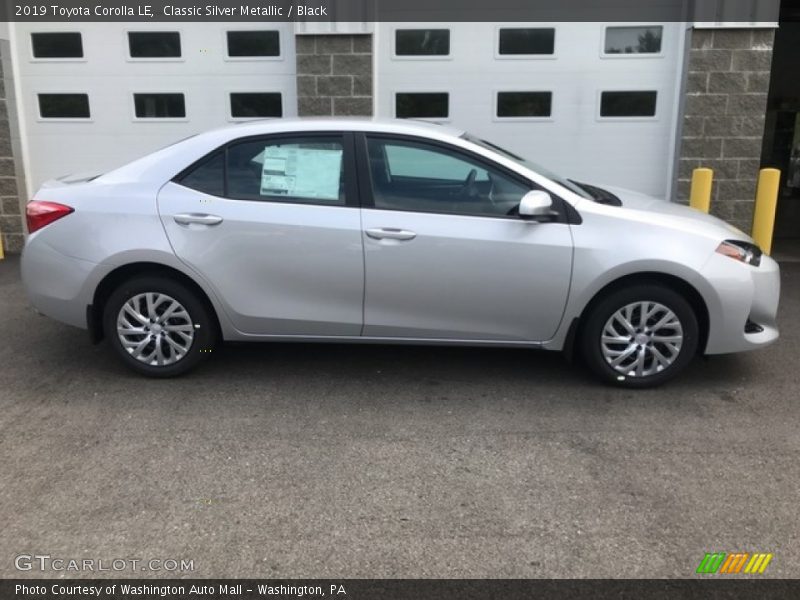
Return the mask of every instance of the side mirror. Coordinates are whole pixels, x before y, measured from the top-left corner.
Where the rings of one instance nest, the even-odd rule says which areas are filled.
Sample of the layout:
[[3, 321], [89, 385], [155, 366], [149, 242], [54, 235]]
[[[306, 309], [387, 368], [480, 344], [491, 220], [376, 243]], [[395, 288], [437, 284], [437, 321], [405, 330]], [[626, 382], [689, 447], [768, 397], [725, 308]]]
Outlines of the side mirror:
[[554, 216], [552, 198], [547, 192], [539, 190], [532, 190], [524, 195], [519, 206], [519, 215], [521, 219], [536, 220], [545, 220]]

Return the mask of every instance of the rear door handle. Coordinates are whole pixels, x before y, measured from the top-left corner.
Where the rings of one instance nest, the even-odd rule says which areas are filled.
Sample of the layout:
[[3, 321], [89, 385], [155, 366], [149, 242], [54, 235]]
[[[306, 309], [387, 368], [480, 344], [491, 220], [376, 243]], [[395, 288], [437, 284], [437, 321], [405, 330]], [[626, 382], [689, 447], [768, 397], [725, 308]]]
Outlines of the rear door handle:
[[174, 214], [174, 221], [179, 224], [182, 225], [198, 224], [212, 226], [217, 225], [223, 221], [222, 217], [215, 215], [195, 213]]
[[376, 240], [387, 239], [403, 241], [411, 240], [416, 237], [416, 233], [411, 231], [394, 228], [384, 227], [386, 228], [373, 228], [365, 230], [366, 235], [371, 238]]

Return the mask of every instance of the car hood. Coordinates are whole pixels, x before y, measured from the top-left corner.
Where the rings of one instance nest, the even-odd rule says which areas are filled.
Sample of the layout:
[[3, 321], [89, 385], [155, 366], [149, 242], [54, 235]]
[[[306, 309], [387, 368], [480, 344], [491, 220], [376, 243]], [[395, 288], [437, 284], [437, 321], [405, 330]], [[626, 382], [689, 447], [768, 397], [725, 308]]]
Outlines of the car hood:
[[685, 205], [650, 196], [639, 192], [613, 186], [601, 186], [620, 198], [622, 206], [617, 209], [640, 211], [651, 214], [663, 215], [665, 225], [673, 225], [694, 230], [702, 230], [709, 235], [740, 239], [750, 241], [750, 237], [739, 229], [717, 217], [702, 212]]

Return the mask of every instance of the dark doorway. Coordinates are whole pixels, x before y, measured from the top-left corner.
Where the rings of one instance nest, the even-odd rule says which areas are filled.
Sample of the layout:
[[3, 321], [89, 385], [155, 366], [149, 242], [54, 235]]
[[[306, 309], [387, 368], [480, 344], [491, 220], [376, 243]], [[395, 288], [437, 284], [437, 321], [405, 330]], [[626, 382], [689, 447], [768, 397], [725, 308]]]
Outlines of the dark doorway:
[[798, 74], [798, 60], [800, 56], [800, 0], [781, 0], [780, 26], [775, 34], [771, 75], [762, 152], [762, 166], [779, 168], [782, 172], [774, 235], [776, 251], [800, 255], [800, 78]]

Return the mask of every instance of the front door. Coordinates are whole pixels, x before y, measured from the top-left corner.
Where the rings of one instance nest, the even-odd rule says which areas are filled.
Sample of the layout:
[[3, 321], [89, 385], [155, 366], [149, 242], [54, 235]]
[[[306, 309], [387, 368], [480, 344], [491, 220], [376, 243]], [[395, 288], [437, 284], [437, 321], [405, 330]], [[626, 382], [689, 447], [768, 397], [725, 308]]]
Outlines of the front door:
[[351, 135], [309, 134], [244, 139], [227, 145], [177, 180], [163, 187], [158, 198], [160, 217], [177, 257], [207, 280], [221, 299], [232, 324], [243, 333], [257, 335], [358, 336], [362, 326], [363, 290], [363, 257], [359, 209], [354, 187], [345, 184], [352, 180]]
[[365, 277], [364, 336], [470, 340], [541, 341], [551, 339], [560, 324], [569, 289], [572, 258], [572, 238], [567, 222], [530, 222], [515, 216], [521, 198], [533, 185], [490, 163], [454, 148], [413, 139], [367, 135], [361, 169], [369, 173], [368, 184], [372, 206], [363, 208], [363, 235], [365, 254]]

